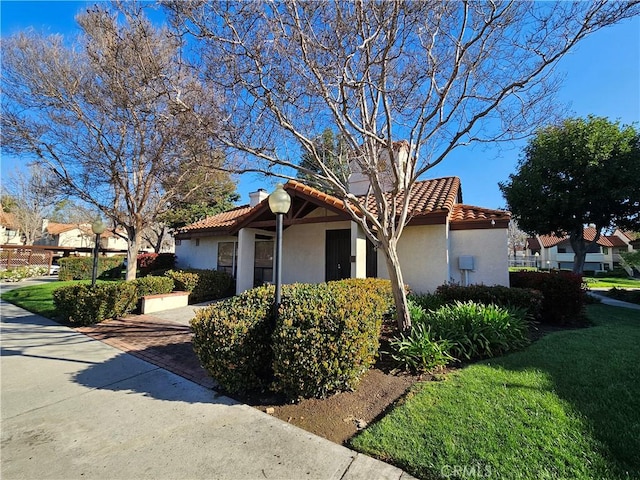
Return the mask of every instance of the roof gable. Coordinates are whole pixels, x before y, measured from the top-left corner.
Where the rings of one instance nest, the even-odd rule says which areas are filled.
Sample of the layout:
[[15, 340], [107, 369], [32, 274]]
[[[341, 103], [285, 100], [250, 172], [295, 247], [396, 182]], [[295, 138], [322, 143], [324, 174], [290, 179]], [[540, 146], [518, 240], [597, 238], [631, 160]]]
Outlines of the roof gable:
[[[449, 219], [454, 229], [506, 227], [510, 218], [509, 212], [465, 205], [461, 205], [462, 197], [460, 181], [458, 177], [445, 177], [415, 183], [409, 200], [408, 225], [433, 224], [445, 224]], [[283, 186], [292, 198], [292, 207], [285, 220], [285, 225], [323, 221], [326, 222], [352, 219], [343, 200], [295, 180], [290, 180]], [[209, 217], [180, 229], [178, 235], [184, 237], [197, 232], [218, 235], [236, 234], [240, 229], [248, 227], [261, 228], [273, 228], [275, 224], [274, 217], [269, 208], [267, 198], [254, 207], [245, 205], [226, 212]], [[365, 204], [366, 208], [375, 215], [377, 211], [375, 199], [370, 195], [357, 197], [358, 201]], [[331, 215], [325, 216], [309, 216], [311, 212], [319, 208], [326, 208]], [[397, 214], [399, 214], [405, 198], [403, 192], [396, 196]], [[385, 194], [387, 201], [391, 202], [394, 198], [391, 192]]]

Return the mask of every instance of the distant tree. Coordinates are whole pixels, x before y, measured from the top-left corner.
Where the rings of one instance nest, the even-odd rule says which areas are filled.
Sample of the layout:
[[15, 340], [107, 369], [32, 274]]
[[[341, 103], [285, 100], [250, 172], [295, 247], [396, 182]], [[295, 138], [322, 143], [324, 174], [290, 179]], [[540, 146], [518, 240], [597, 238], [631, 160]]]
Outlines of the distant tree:
[[[621, 126], [604, 118], [590, 116], [586, 119], [568, 119], [560, 124], [540, 129], [524, 150], [524, 157], [519, 163], [517, 173], [510, 175], [508, 182], [500, 183], [500, 187], [515, 218], [522, 229], [532, 234], [568, 236], [575, 255], [573, 272], [582, 273], [588, 248], [598, 240], [605, 229], [619, 227], [634, 230], [640, 226], [640, 134], [634, 126]], [[588, 224], [595, 225], [597, 233], [592, 241], [584, 240], [584, 226]]]
[[517, 251], [525, 247], [528, 235], [520, 229], [517, 222], [512, 219], [509, 224], [507, 233], [508, 237], [508, 243], [509, 255], [512, 255], [515, 259], [517, 255]]
[[[142, 232], [169, 208], [181, 185], [196, 167], [219, 167], [216, 162], [222, 159], [208, 137], [215, 130], [218, 116], [215, 106], [217, 96], [192, 70], [180, 64], [182, 43], [165, 28], [154, 27], [146, 18], [140, 2], [119, 2], [96, 5], [76, 17], [83, 34], [72, 44], [57, 36], [42, 36], [30, 31], [2, 39], [2, 148], [8, 152], [30, 157], [55, 173], [60, 181], [60, 193], [76, 198], [100, 211], [117, 227], [124, 228], [128, 243], [126, 279], [134, 279], [136, 274], [136, 257], [141, 245]], [[191, 192], [197, 191], [200, 186], [193, 182]]]
[[52, 211], [56, 197], [55, 178], [46, 170], [33, 163], [27, 170], [16, 170], [4, 178], [2, 183], [3, 197], [7, 202], [3, 204], [3, 208], [14, 216], [15, 225], [22, 235], [23, 244], [31, 245], [42, 236], [43, 219]]
[[78, 202], [68, 198], [65, 198], [55, 203], [48, 217], [50, 221], [66, 224], [72, 224], [77, 225], [90, 223], [95, 220], [97, 213], [89, 207], [83, 205]]
[[[192, 47], [198, 51], [188, 57], [219, 90], [225, 102], [220, 104], [222, 127], [213, 132], [213, 138], [235, 155], [246, 157], [245, 169], [292, 178], [300, 169], [321, 184], [329, 186], [385, 259], [394, 294], [399, 330], [406, 330], [411, 324], [404, 281], [397, 246], [409, 218], [409, 204], [416, 181], [431, 168], [445, 160], [455, 150], [475, 142], [490, 142], [519, 138], [530, 133], [532, 127], [553, 116], [557, 104], [552, 95], [560, 83], [552, 73], [553, 66], [582, 39], [604, 27], [638, 14], [639, 6], [631, 2], [508, 2], [344, 1], [230, 2], [163, 0], [172, 13], [172, 23], [182, 36], [193, 33]], [[339, 160], [346, 171], [352, 166], [367, 177], [371, 187], [365, 199], [350, 194], [348, 185], [316, 146], [315, 139], [329, 127], [346, 143], [348, 154]], [[310, 154], [319, 172], [299, 166], [302, 153]], [[379, 164], [383, 156], [390, 157], [389, 168], [381, 174]]]
[[[320, 179], [326, 175], [322, 168], [328, 168], [339, 178], [342, 183], [347, 184], [350, 172], [343, 160], [348, 157], [347, 150], [347, 145], [343, 138], [339, 135], [334, 134], [333, 130], [328, 128], [318, 137], [314, 141], [315, 154], [306, 150], [302, 155], [297, 176], [300, 179], [305, 183], [311, 186], [327, 193], [333, 193], [333, 189], [330, 183], [324, 182]], [[317, 157], [322, 158], [322, 163], [316, 160]]]

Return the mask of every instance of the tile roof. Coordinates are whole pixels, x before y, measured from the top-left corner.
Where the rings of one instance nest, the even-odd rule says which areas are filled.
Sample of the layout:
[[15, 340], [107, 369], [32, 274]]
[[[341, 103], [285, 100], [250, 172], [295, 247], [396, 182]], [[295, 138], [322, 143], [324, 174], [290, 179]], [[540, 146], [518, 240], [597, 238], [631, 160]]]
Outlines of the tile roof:
[[604, 238], [610, 242], [612, 247], [627, 247], [627, 243], [622, 239], [619, 237], [615, 235], [610, 235], [612, 236], [605, 236]]
[[[54, 222], [50, 222], [49, 221], [45, 229], [49, 234], [54, 235], [58, 235], [65, 232], [70, 231], [74, 229], [80, 229], [84, 231], [79, 225], [70, 224], [66, 224]], [[90, 231], [90, 226], [89, 229]]]
[[453, 209], [450, 219], [451, 222], [458, 222], [484, 220], [501, 220], [510, 219], [510, 215], [509, 212], [498, 210], [494, 210], [478, 207], [468, 205], [456, 204]]
[[[461, 199], [460, 186], [460, 181], [458, 177], [445, 177], [429, 180], [416, 182], [412, 190], [409, 202], [409, 217], [423, 216], [435, 212], [439, 211], [443, 213], [450, 212], [455, 204]], [[366, 208], [370, 211], [375, 214], [377, 210], [374, 196], [370, 196], [366, 202]], [[398, 209], [397, 214], [400, 214], [400, 209], [404, 201], [404, 192], [401, 192], [396, 198]], [[392, 192], [385, 193], [387, 201], [392, 201]], [[364, 196], [360, 197], [364, 201]]]
[[0, 211], [0, 225], [12, 229], [17, 229], [16, 223], [15, 216], [11, 213]]
[[[569, 240], [569, 236], [560, 237], [549, 235], [543, 235], [538, 237], [543, 247], [549, 248]], [[601, 235], [596, 244], [606, 247], [622, 246], [626, 246], [626, 244], [623, 240], [616, 236], [607, 236]], [[584, 240], [591, 242], [594, 240], [597, 232], [595, 228], [591, 227], [585, 227], [583, 235]]]
[[[503, 211], [458, 204], [462, 197], [459, 177], [445, 177], [415, 183], [409, 202], [409, 217], [410, 221], [420, 222], [420, 218], [429, 217], [442, 218], [441, 224], [447, 216], [461, 229], [466, 225], [476, 229], [480, 222], [490, 220], [502, 221], [501, 226], [510, 219], [510, 213]], [[264, 200], [255, 207], [245, 205], [223, 213], [212, 216], [182, 228], [178, 233], [217, 231], [218, 233], [231, 232], [236, 228], [248, 225], [268, 209], [268, 201]], [[346, 213], [347, 210], [342, 200], [332, 195], [328, 194], [295, 180], [289, 180], [284, 188], [290, 193], [316, 200], [318, 204], [325, 205]], [[367, 209], [375, 214], [377, 210], [373, 196], [361, 196], [357, 199], [364, 203]], [[404, 199], [404, 192], [396, 197], [398, 208], [398, 214]], [[392, 192], [387, 194], [387, 200], [391, 200]]]
[[238, 220], [252, 211], [254, 207], [248, 205], [244, 205], [222, 213], [207, 217], [199, 221], [181, 228], [179, 232], [184, 232], [214, 229], [227, 229], [233, 226]]

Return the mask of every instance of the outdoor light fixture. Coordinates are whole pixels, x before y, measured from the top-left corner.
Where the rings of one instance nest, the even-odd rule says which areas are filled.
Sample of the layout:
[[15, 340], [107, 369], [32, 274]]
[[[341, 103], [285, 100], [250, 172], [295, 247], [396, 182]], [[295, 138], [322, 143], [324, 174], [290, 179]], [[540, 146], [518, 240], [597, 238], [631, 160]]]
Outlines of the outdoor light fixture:
[[92, 275], [92, 282], [91, 284], [93, 288], [96, 283], [97, 274], [98, 266], [98, 257], [100, 245], [100, 235], [104, 232], [106, 227], [103, 223], [99, 217], [91, 225], [92, 232], [95, 234], [95, 238], [94, 253]]
[[269, 195], [268, 201], [270, 210], [276, 215], [276, 233], [275, 256], [275, 266], [274, 270], [275, 292], [274, 310], [277, 317], [277, 311], [281, 301], [281, 281], [282, 259], [282, 243], [283, 215], [288, 212], [291, 204], [291, 196], [283, 189], [283, 184], [278, 183], [274, 192]]

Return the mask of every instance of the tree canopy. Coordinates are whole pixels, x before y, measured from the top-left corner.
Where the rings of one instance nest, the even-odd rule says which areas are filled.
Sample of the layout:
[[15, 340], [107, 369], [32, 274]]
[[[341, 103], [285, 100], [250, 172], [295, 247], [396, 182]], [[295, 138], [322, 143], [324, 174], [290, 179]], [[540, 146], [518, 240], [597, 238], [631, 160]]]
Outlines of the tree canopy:
[[[551, 68], [578, 42], [595, 31], [638, 13], [638, 4], [621, 2], [431, 2], [411, 1], [363, 2], [312, 2], [292, 0], [285, 2], [224, 2], [164, 0], [172, 14], [173, 24], [183, 36], [191, 33], [198, 63], [226, 101], [221, 106], [222, 127], [215, 132], [215, 140], [234, 154], [246, 158], [244, 169], [294, 178], [291, 172], [302, 171], [336, 194], [376, 248], [383, 251], [394, 292], [400, 329], [408, 328], [410, 320], [397, 244], [407, 222], [411, 192], [418, 178], [457, 149], [467, 144], [518, 138], [555, 114], [553, 94], [559, 83]], [[345, 171], [352, 169], [365, 173], [371, 183], [367, 198], [355, 197], [314, 140], [330, 127], [344, 142], [348, 153], [340, 159]], [[307, 169], [297, 161], [304, 154], [309, 154], [318, 170]], [[390, 156], [389, 168], [382, 175], [378, 164], [384, 155]], [[401, 153], [393, 147], [400, 143], [408, 147]]]
[[[73, 42], [58, 36], [44, 36], [31, 31], [22, 32], [2, 40], [2, 146], [5, 151], [39, 163], [58, 177], [60, 193], [78, 199], [102, 212], [114, 225], [124, 227], [128, 241], [128, 262], [127, 279], [135, 278], [136, 258], [140, 245], [142, 232], [169, 208], [177, 195], [185, 202], [201, 186], [190, 174], [198, 168], [200, 183], [207, 184], [230, 178], [218, 169], [225, 158], [209, 139], [210, 132], [216, 128], [216, 95], [193, 71], [180, 63], [182, 43], [165, 28], [157, 28], [148, 21], [140, 4], [133, 2], [116, 2], [94, 6], [75, 17], [83, 33]], [[180, 187], [187, 179], [190, 183], [189, 190]]]
[[[586, 252], [590, 244], [597, 241], [604, 230], [618, 227], [636, 231], [640, 224], [640, 133], [634, 126], [624, 125], [599, 117], [590, 116], [586, 119], [576, 118], [568, 119], [559, 124], [540, 128], [524, 150], [524, 156], [519, 163], [517, 173], [510, 175], [508, 182], [501, 183], [500, 187], [512, 213], [521, 228], [531, 234], [568, 235], [575, 254], [574, 271], [580, 273], [583, 269]], [[594, 225], [598, 233], [592, 242], [584, 240], [583, 227], [589, 224]]]

